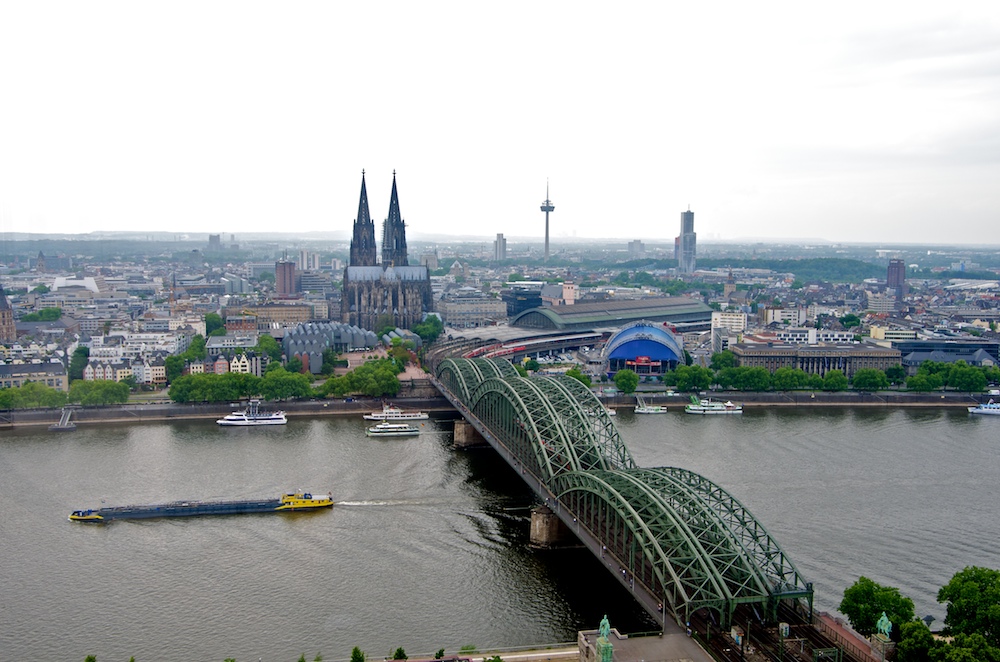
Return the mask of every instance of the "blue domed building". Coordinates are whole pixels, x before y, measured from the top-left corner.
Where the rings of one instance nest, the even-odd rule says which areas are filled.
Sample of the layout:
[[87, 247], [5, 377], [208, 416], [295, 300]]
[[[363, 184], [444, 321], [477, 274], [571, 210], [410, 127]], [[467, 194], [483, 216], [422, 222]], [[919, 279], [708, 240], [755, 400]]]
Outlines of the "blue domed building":
[[624, 327], [613, 335], [608, 341], [603, 351], [609, 377], [614, 375], [618, 370], [631, 369], [641, 376], [660, 376], [671, 370], [684, 361], [683, 342], [663, 324], [645, 321], [639, 321]]

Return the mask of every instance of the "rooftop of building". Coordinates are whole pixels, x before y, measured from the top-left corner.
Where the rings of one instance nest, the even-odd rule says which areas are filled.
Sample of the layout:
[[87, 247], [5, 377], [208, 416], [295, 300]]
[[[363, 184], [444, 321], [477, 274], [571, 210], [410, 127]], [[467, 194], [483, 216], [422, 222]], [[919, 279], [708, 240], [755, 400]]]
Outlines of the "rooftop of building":
[[524, 326], [560, 329], [589, 327], [594, 328], [618, 327], [628, 322], [641, 320], [685, 322], [710, 320], [712, 309], [700, 301], [683, 297], [655, 297], [651, 298], [614, 301], [599, 301], [529, 309], [514, 317], [510, 322], [512, 326]]

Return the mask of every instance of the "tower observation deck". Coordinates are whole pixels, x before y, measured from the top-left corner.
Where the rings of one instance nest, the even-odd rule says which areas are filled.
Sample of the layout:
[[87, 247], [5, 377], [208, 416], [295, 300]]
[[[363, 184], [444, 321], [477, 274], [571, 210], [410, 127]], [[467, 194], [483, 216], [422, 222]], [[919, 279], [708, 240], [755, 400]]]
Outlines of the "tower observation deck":
[[549, 258], [550, 253], [549, 244], [549, 213], [554, 211], [555, 208], [549, 198], [549, 188], [547, 182], [546, 198], [539, 209], [545, 213], [545, 230], [544, 253], [544, 258], [546, 262]]

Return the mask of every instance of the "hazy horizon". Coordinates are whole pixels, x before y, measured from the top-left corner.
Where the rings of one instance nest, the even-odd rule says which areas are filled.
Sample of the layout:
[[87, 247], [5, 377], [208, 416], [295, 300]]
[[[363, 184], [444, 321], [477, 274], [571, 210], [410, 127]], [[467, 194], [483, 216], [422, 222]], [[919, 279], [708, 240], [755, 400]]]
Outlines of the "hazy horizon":
[[409, 236], [467, 235], [542, 238], [547, 181], [552, 204], [551, 238], [667, 241], [677, 234], [681, 212], [691, 206], [700, 242], [781, 241], [848, 243], [975, 244], [991, 236], [1000, 215], [1000, 8], [996, 3], [843, 3], [829, 7], [797, 3], [697, 5], [639, 3], [614, 7], [563, 2], [506, 4], [502, 9], [467, 3], [348, 5], [310, 2], [282, 5], [254, 2], [147, 4], [53, 2], [0, 4], [0, 21], [8, 28], [0, 45], [0, 232], [68, 233], [135, 229], [178, 233], [351, 232], [364, 168], [372, 217], [379, 223], [386, 214], [394, 169]]

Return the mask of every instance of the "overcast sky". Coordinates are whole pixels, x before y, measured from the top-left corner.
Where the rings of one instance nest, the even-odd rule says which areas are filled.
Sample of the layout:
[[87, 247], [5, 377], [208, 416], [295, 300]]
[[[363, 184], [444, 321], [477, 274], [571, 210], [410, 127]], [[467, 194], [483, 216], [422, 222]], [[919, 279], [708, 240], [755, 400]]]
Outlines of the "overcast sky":
[[550, 182], [552, 236], [669, 239], [678, 233], [680, 212], [691, 206], [700, 240], [803, 237], [840, 241], [1000, 243], [1000, 2], [672, 3], [504, 2], [31, 2], [0, 0], [0, 230], [46, 232], [143, 229], [187, 232], [350, 231], [364, 168], [372, 214], [379, 224], [387, 214], [393, 169], [410, 234], [542, 236], [546, 180]]

